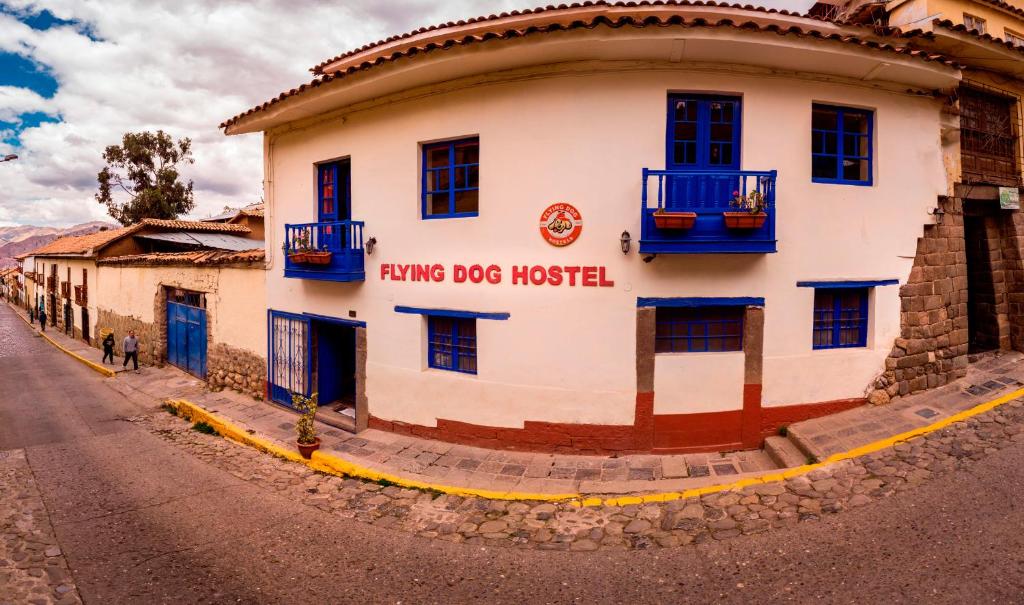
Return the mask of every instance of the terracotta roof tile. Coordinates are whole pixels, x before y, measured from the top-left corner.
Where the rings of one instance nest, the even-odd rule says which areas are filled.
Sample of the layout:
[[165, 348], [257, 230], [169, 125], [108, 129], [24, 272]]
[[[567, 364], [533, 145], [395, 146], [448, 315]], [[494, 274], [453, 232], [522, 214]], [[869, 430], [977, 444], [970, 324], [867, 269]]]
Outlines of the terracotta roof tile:
[[262, 248], [244, 251], [197, 251], [166, 253], [152, 253], [114, 257], [99, 260], [96, 264], [107, 265], [167, 265], [206, 266], [232, 264], [245, 264], [262, 263], [265, 257], [265, 252]]
[[[628, 27], [728, 27], [750, 31], [771, 33], [851, 44], [870, 50], [902, 55], [957, 68], [959, 64], [941, 55], [838, 32], [825, 32], [793, 26], [785, 27], [775, 24], [761, 25], [752, 21], [741, 21], [725, 18], [714, 21], [703, 18], [687, 19], [683, 12], [666, 17], [655, 15], [601, 14], [563, 24], [557, 20], [557, 12], [582, 7], [628, 8], [657, 6], [678, 7], [712, 7], [731, 8], [753, 13], [771, 13], [800, 17], [821, 22], [833, 23], [817, 17], [804, 16], [786, 11], [710, 1], [667, 0], [659, 2], [589, 2], [578, 4], [552, 6], [479, 18], [479, 21], [500, 21], [511, 16], [552, 12], [552, 22], [532, 25], [522, 28], [500, 29], [497, 22], [493, 31], [471, 35], [454, 35], [446, 39], [436, 38], [335, 72], [324, 74], [308, 83], [281, 93], [276, 97], [231, 118], [220, 124], [220, 128], [227, 128], [248, 116], [265, 110], [292, 97], [355, 73], [398, 60], [437, 51], [494, 40], [514, 39], [536, 34], [577, 29], [591, 29], [601, 26], [615, 28]], [[474, 21], [474, 20], [449, 23], [431, 28], [425, 28], [370, 45], [322, 63], [320, 67], [386, 43], [434, 30], [441, 30]]]
[[[982, 34], [976, 30], [970, 29], [962, 24], [956, 24], [950, 20], [941, 20], [937, 19], [932, 22], [934, 28], [939, 28], [970, 36], [1017, 52], [1024, 53], [1024, 47], [1014, 45], [1013, 43], [991, 35], [986, 33]], [[906, 38], [917, 38], [934, 39], [936, 35], [932, 32], [926, 32], [919, 29], [904, 32], [896, 30], [897, 35]], [[1024, 9], [1020, 12], [1024, 16]]]
[[54, 240], [47, 244], [23, 255], [26, 256], [64, 255], [69, 254], [87, 254], [92, 250], [103, 246], [132, 232], [135, 227], [127, 227], [103, 231], [99, 231], [88, 235], [62, 237]]
[[139, 223], [130, 228], [138, 229], [144, 226], [148, 226], [169, 229], [197, 231], [224, 232], [233, 232], [248, 233], [252, 231], [249, 228], [242, 225], [215, 223], [200, 221], [168, 220], [162, 219], [144, 219]]

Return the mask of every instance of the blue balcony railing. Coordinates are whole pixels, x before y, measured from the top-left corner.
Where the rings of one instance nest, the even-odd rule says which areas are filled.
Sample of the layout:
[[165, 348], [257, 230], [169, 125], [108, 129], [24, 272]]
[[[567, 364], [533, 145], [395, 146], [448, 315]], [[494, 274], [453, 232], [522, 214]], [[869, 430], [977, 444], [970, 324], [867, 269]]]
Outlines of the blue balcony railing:
[[296, 224], [287, 224], [284, 242], [285, 270], [285, 277], [344, 282], [361, 281], [365, 279], [364, 266], [363, 221], [337, 221], [331, 222]]
[[[777, 171], [701, 170], [688, 171], [668, 170], [654, 170], [643, 168], [642, 206], [640, 252], [644, 254], [731, 253], [770, 253], [776, 251], [775, 225], [775, 190]], [[741, 211], [729, 204], [737, 194], [748, 196], [752, 190], [764, 195], [765, 216], [761, 225], [751, 226], [757, 222], [749, 217], [738, 218], [739, 225], [728, 223], [725, 213]], [[655, 214], [660, 210], [669, 213], [694, 213], [685, 220], [680, 218], [673, 224], [661, 217], [662, 226], [658, 226]]]

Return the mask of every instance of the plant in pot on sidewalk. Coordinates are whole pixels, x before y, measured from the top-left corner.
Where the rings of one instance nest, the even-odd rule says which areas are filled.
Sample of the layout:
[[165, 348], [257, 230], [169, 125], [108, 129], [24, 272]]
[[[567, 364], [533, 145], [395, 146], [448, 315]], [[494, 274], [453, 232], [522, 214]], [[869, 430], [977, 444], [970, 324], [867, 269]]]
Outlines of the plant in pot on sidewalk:
[[723, 217], [727, 228], [742, 229], [756, 229], [762, 227], [767, 217], [765, 199], [762, 192], [756, 189], [743, 196], [738, 190], [733, 192], [734, 197], [730, 202], [730, 206], [739, 208], [739, 211], [731, 212], [723, 212]]
[[309, 398], [297, 393], [292, 393], [292, 407], [300, 413], [299, 419], [296, 423], [297, 445], [301, 455], [305, 458], [310, 458], [313, 452], [320, 448], [320, 440], [317, 436], [314, 421], [318, 405], [318, 393], [313, 393]]

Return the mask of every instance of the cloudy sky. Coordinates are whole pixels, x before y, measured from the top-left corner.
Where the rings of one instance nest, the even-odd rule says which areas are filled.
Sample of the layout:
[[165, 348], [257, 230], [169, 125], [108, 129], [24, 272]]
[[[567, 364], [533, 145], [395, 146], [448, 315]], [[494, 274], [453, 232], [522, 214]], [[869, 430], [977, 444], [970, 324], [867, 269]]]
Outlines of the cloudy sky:
[[[68, 225], [109, 218], [93, 197], [105, 146], [119, 143], [123, 132], [162, 129], [176, 137], [192, 138], [196, 163], [185, 174], [195, 182], [196, 216], [212, 216], [226, 205], [238, 207], [261, 198], [261, 136], [225, 137], [216, 127], [221, 121], [311, 78], [307, 70], [324, 59], [363, 44], [426, 25], [541, 4], [535, 0], [91, 0], [0, 0], [0, 156], [18, 154], [17, 161], [0, 163], [0, 224]], [[763, 5], [804, 11], [813, 0], [763, 0]]]

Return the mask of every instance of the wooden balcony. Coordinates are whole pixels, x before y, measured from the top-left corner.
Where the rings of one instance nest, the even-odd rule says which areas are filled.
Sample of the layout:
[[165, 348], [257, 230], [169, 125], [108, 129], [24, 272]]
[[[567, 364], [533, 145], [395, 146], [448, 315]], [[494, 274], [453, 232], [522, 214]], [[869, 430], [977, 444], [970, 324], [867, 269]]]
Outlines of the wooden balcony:
[[363, 221], [336, 221], [332, 222], [297, 224], [287, 224], [283, 249], [285, 257], [284, 277], [341, 282], [365, 281], [364, 264]]

